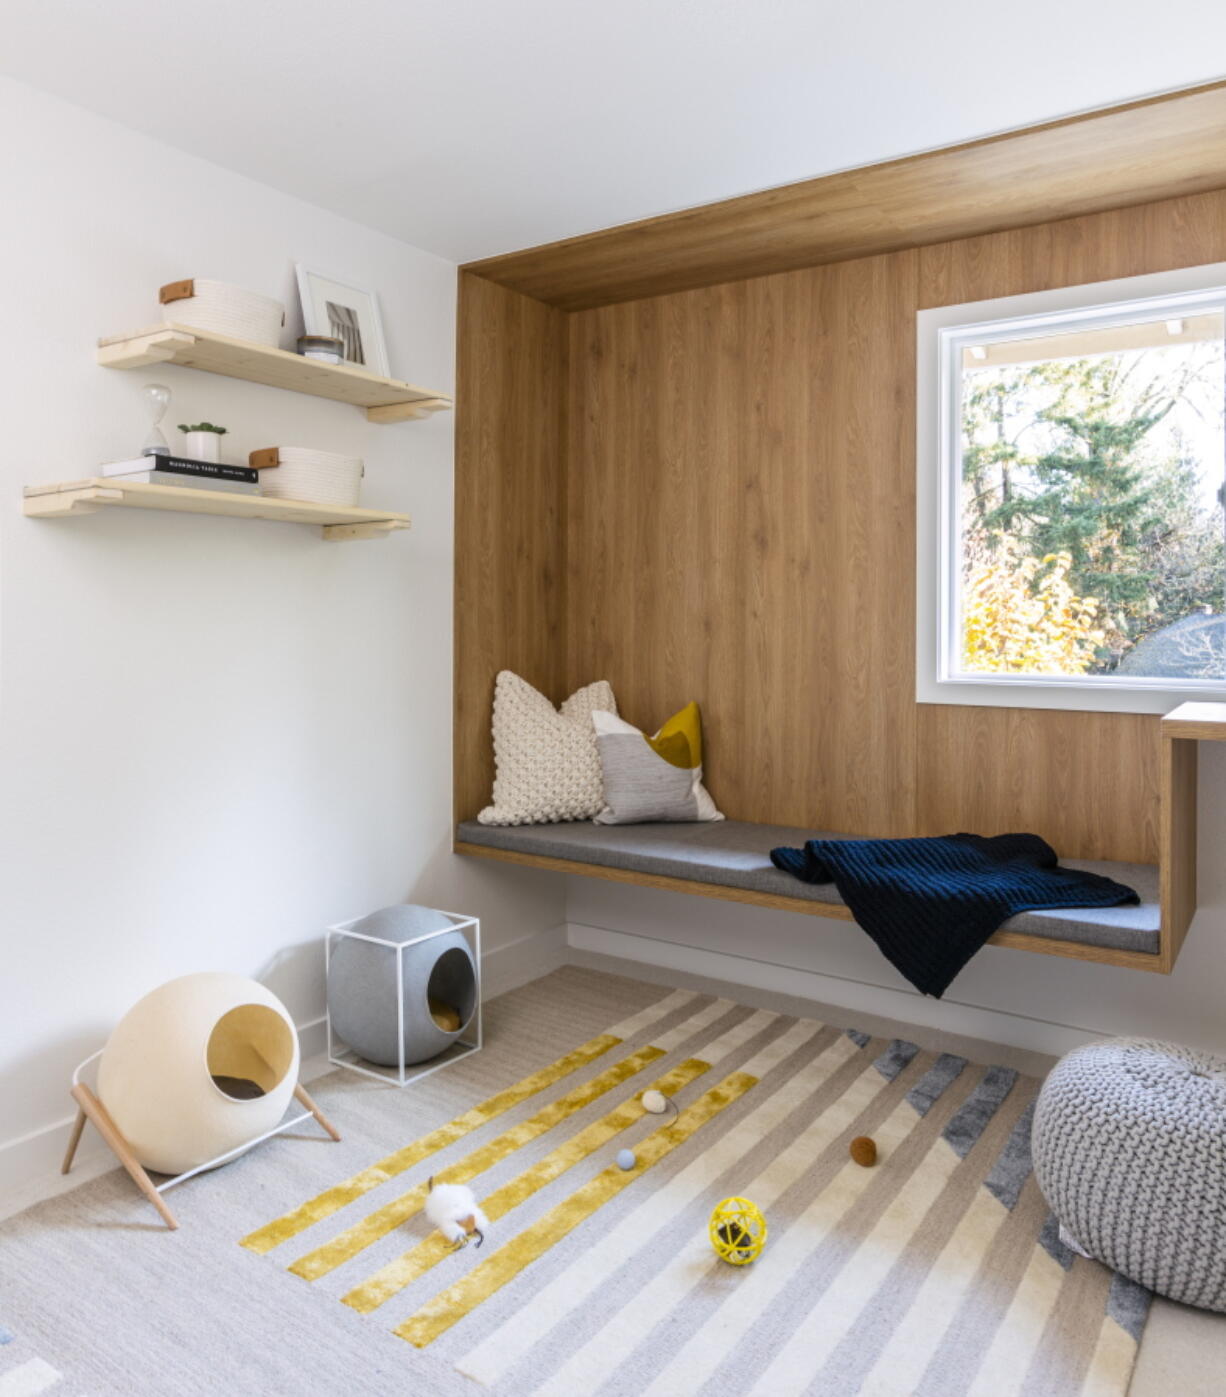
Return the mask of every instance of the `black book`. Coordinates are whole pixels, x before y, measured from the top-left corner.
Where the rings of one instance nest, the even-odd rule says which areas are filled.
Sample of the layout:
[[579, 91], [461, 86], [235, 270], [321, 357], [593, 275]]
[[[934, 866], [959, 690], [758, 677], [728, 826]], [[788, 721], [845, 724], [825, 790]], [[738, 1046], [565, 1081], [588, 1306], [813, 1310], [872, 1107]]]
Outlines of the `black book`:
[[139, 473], [155, 470], [163, 474], [173, 474], [246, 484], [259, 484], [259, 472], [249, 467], [217, 463], [204, 462], [162, 454], [150, 454], [128, 461], [110, 463], [102, 467], [101, 474], [105, 477], [130, 476]]

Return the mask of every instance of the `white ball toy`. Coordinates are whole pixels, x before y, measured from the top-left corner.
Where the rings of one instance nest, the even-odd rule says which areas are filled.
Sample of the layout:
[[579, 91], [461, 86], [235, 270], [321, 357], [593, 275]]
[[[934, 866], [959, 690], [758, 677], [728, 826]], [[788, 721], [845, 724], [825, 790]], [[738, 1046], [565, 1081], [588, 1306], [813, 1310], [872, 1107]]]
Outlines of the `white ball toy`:
[[649, 1089], [642, 1094], [642, 1104], [647, 1111], [654, 1114], [663, 1114], [668, 1108], [668, 1100], [663, 1093], [655, 1089]]
[[258, 982], [233, 974], [208, 972], [176, 978], [145, 996], [124, 1016], [105, 1047], [98, 1067], [98, 1096], [143, 1167], [164, 1174], [184, 1173], [254, 1140], [280, 1123], [298, 1079], [299, 1047], [295, 1026], [280, 1000]]

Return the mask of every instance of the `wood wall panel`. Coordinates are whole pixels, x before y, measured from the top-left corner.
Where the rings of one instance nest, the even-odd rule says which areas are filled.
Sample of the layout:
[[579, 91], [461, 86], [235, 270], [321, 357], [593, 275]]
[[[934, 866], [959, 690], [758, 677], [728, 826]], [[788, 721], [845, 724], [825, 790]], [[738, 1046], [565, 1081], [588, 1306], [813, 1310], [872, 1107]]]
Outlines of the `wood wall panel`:
[[920, 308], [967, 302], [1201, 265], [1226, 259], [1226, 189], [1207, 193], [941, 244], [920, 250]]
[[467, 276], [462, 300], [457, 569], [457, 807], [469, 815], [489, 796], [488, 701], [496, 668], [510, 664], [554, 695], [600, 676], [611, 680], [627, 718], [651, 728], [692, 697], [703, 704], [712, 794], [731, 817], [879, 834], [1033, 828], [1067, 856], [1156, 861], [1160, 747], [1156, 717], [916, 704], [914, 700], [914, 316], [920, 308], [1226, 260], [1226, 192], [1218, 191], [912, 250], [564, 314]]
[[988, 835], [1024, 829], [1040, 833], [1064, 856], [1153, 863], [1157, 861], [1160, 740], [1157, 716], [918, 704], [917, 779], [920, 792], [918, 833], [934, 834], [959, 829]]
[[568, 571], [568, 683], [608, 676], [630, 721], [652, 728], [692, 697], [702, 704], [707, 727], [709, 784], [717, 801], [738, 818], [903, 833], [914, 825], [913, 580], [913, 327], [916, 257], [902, 254], [583, 312], [571, 316]]
[[563, 571], [565, 494], [562, 467], [566, 337], [565, 314], [516, 293], [460, 272], [456, 442], [455, 701], [454, 760], [456, 818], [470, 818], [489, 801], [493, 772], [490, 719], [494, 679], [500, 668], [511, 668], [558, 700], [563, 666]]

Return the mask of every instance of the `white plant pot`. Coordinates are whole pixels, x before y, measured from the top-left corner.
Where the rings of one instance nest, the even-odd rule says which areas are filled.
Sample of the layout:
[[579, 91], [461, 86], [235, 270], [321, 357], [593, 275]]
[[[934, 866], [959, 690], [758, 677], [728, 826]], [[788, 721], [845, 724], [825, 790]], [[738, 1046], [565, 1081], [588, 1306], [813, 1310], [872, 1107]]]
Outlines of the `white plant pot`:
[[186, 453], [189, 459], [211, 463], [219, 463], [221, 438], [218, 433], [203, 431], [185, 433]]

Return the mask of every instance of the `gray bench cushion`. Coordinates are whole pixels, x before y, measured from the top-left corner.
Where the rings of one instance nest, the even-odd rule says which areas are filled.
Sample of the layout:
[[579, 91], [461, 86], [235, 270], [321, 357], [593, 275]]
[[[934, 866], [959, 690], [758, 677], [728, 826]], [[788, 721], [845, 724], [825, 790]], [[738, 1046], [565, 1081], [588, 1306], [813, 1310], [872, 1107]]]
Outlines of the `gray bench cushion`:
[[[598, 866], [733, 887], [815, 903], [840, 904], [844, 902], [833, 885], [812, 886], [774, 868], [768, 851], [779, 845], [801, 846], [808, 838], [841, 836], [820, 831], [728, 820], [723, 822], [686, 824], [659, 823], [613, 826], [582, 822], [495, 828], [467, 820], [457, 827], [458, 841]], [[1150, 865], [1065, 859], [1066, 865], [1103, 874], [1134, 889], [1142, 899], [1139, 906], [1021, 913], [1007, 921], [1002, 929], [1115, 949], [1157, 953], [1159, 928], [1158, 869]]]

